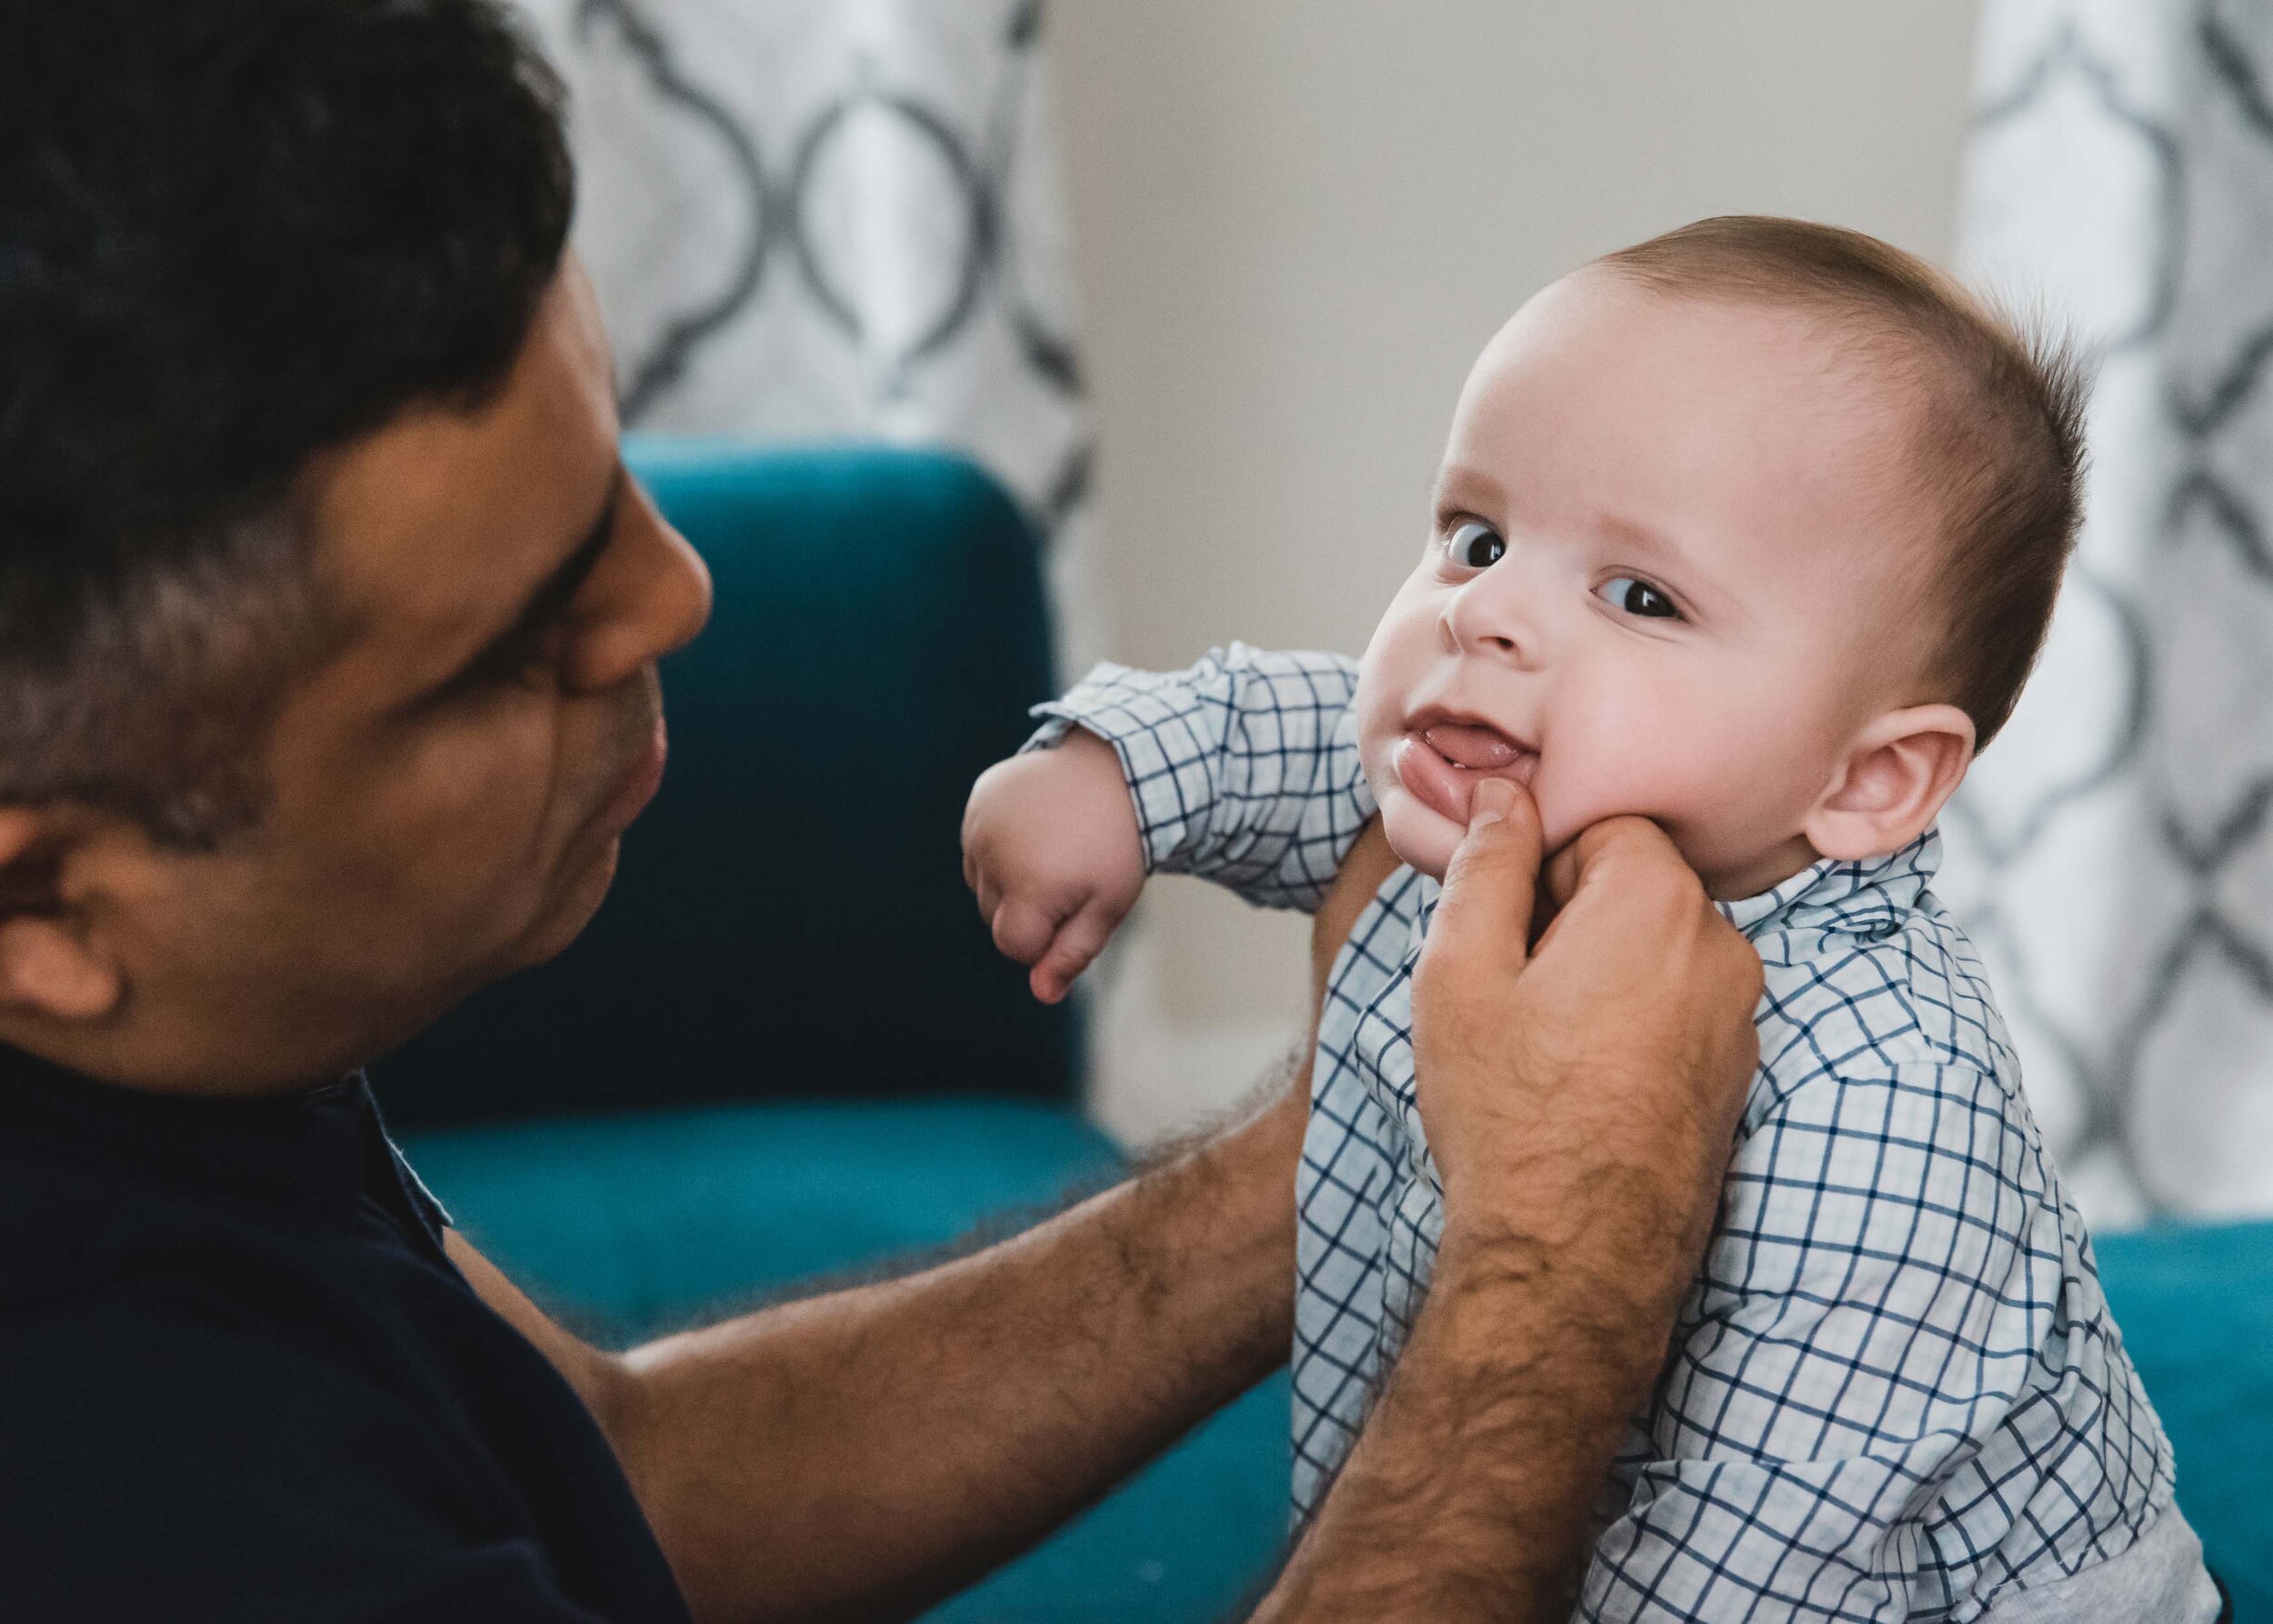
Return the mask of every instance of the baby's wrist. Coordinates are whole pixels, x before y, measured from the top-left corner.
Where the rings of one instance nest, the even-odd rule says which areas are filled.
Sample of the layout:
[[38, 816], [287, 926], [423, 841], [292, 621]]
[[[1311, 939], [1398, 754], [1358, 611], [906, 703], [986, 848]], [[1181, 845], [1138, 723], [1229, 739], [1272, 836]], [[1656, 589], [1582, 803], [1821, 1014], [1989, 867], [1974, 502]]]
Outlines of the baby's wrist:
[[1073, 721], [1055, 743], [1046, 747], [1057, 755], [1077, 759], [1100, 759], [1109, 762], [1116, 777], [1123, 776], [1118, 752], [1109, 740], [1083, 724]]
[[1143, 869], [1149, 873], [1151, 865], [1146, 854], [1141, 823], [1125, 766], [1117, 747], [1108, 740], [1076, 723], [1051, 751], [1066, 759], [1070, 774], [1078, 775], [1082, 782], [1085, 807], [1094, 797], [1096, 815], [1115, 820], [1128, 828], [1134, 841], [1133, 852]]

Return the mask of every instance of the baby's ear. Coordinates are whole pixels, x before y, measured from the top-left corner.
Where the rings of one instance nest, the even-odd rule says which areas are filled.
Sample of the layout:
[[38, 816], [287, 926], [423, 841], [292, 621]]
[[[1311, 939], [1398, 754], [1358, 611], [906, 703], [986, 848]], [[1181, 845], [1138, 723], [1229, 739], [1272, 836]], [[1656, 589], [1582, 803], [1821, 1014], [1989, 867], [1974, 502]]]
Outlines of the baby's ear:
[[1944, 703], [1891, 711], [1876, 718], [1855, 737], [1825, 794], [1809, 817], [1804, 831], [1814, 849], [1825, 857], [1856, 861], [1894, 853], [1911, 843], [1930, 827], [1968, 768], [1975, 748], [1975, 727], [1965, 711]]

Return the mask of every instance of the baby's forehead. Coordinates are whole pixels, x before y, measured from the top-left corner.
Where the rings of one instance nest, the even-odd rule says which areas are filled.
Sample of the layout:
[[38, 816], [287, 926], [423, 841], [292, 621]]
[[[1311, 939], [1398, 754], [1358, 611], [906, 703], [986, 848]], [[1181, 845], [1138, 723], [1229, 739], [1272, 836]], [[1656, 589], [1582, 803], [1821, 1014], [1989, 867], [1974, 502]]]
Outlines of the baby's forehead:
[[1456, 414], [1446, 467], [1487, 476], [1521, 502], [1570, 517], [1573, 511], [1637, 516], [1646, 528], [1703, 544], [1717, 539], [1750, 552], [1800, 548], [1814, 553], [1898, 532], [1931, 531], [1908, 521], [1933, 506], [1930, 480], [1919, 477], [1925, 392], [1918, 383], [1918, 359], [1900, 346], [1845, 329], [1804, 307], [1656, 292], [1590, 266], [1545, 289], [1498, 332], [1477, 364]]
[[1781, 297], [1757, 291], [1739, 296], [1708, 287], [1670, 290], [1644, 284], [1598, 262], [1575, 270], [1545, 287], [1513, 313], [1480, 354], [1469, 383], [1507, 371], [1571, 360], [1597, 368], [1607, 363], [1639, 387], [1703, 387], [1724, 402], [1785, 406], [1797, 416], [1833, 406], [1885, 414], [1908, 412], [1941, 362], [1930, 339], [1897, 323], [1793, 294]]

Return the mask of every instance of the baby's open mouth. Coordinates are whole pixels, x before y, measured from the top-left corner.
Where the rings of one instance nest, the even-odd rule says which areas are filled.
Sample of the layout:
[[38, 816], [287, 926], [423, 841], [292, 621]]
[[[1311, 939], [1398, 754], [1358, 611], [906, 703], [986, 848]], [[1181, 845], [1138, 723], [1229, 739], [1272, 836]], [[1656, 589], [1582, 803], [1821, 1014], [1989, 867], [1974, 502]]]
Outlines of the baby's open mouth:
[[1447, 721], [1434, 722], [1407, 732], [1396, 747], [1392, 763], [1398, 780], [1415, 797], [1442, 816], [1466, 825], [1476, 784], [1484, 777], [1502, 777], [1528, 785], [1538, 765], [1537, 752], [1484, 724]]

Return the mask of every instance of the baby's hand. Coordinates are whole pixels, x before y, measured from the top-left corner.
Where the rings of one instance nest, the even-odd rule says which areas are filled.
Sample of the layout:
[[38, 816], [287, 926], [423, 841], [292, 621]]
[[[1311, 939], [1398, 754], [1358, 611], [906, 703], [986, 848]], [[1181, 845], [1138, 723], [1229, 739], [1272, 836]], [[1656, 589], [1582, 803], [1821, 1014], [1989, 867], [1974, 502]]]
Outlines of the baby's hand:
[[1147, 877], [1141, 837], [1118, 756], [1106, 741], [1076, 727], [1056, 747], [1009, 758], [986, 770], [973, 786], [963, 825], [964, 872], [1000, 951], [1031, 969], [1031, 990], [1045, 1004], [1059, 1002], [1136, 902]]

